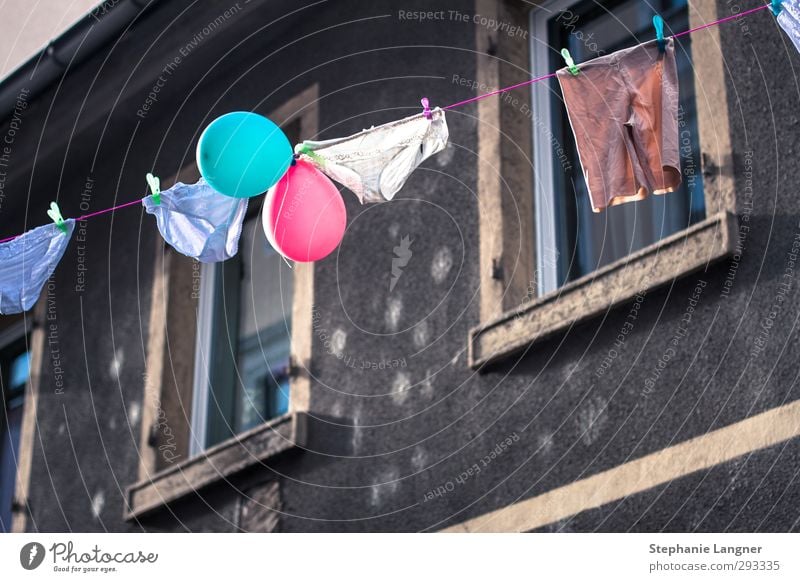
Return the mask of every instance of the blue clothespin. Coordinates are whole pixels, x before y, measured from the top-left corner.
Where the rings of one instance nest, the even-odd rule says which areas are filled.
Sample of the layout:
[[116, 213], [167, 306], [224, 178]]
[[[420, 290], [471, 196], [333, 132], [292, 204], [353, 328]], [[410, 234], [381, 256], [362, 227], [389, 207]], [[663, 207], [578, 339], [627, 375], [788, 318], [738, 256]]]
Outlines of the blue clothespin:
[[421, 100], [421, 103], [423, 107], [423, 113], [426, 119], [431, 120], [432, 118], [432, 113], [431, 113], [429, 101], [427, 97], [423, 97]]
[[782, 9], [782, 0], [771, 0], [771, 9], [773, 13], [773, 14], [776, 18], [780, 13]]
[[65, 234], [69, 231], [65, 223], [65, 222], [58, 205], [56, 202], [51, 202], [50, 208], [47, 212], [48, 216], [52, 219], [57, 227]]
[[151, 173], [146, 173], [146, 179], [147, 183], [152, 193], [153, 201], [156, 205], [160, 205], [161, 200], [160, 197], [160, 179], [156, 177]]
[[664, 53], [666, 49], [666, 42], [664, 36], [664, 23], [663, 18], [657, 14], [652, 17], [653, 24], [655, 28], [657, 41], [660, 53]]
[[579, 68], [575, 65], [574, 61], [567, 48], [563, 48], [561, 51], [561, 54], [566, 63], [567, 67], [572, 75], [579, 75]]

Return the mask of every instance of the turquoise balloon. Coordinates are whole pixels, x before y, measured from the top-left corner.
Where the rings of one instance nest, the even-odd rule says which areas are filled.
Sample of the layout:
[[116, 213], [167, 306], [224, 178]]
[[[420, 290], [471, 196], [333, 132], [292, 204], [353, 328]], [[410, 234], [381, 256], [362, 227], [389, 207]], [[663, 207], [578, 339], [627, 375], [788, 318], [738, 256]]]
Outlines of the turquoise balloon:
[[255, 196], [266, 191], [284, 175], [291, 164], [293, 153], [290, 143], [280, 128], [266, 117], [250, 112], [233, 112], [217, 117], [202, 133], [197, 148], [196, 157], [199, 170], [204, 179], [215, 190], [230, 197], [243, 198]]

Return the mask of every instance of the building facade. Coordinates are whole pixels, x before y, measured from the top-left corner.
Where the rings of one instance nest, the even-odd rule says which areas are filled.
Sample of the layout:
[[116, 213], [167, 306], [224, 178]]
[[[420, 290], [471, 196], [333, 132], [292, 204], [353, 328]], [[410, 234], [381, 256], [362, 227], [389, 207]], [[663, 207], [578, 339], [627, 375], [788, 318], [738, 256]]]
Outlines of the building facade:
[[[592, 214], [557, 82], [549, 80], [447, 110], [450, 146], [423, 164], [391, 203], [362, 206], [343, 188], [349, 221], [341, 248], [319, 263], [288, 266], [269, 248], [260, 227], [260, 198], [251, 201], [236, 259], [204, 266], [166, 246], [150, 216], [137, 206], [79, 222], [66, 254], [31, 313], [0, 319], [4, 406], [2, 476], [3, 529], [19, 531], [796, 531], [800, 526], [800, 389], [797, 385], [797, 257], [800, 241], [794, 177], [800, 175], [797, 88], [791, 73], [800, 61], [768, 10], [675, 40], [680, 87], [679, 129], [683, 186], [676, 192]], [[0, 226], [3, 237], [45, 223], [50, 200], [57, 200], [66, 218], [80, 216], [144, 196], [146, 172], [159, 174], [163, 187], [199, 178], [193, 155], [202, 128], [224, 112], [244, 110], [262, 113], [281, 125], [292, 142], [343, 136], [420, 111], [420, 97], [443, 107], [562, 68], [559, 49], [567, 46], [578, 63], [655, 37], [650, 17], [659, 12], [673, 34], [755, 7], [717, 0], [638, 2], [467, 0], [442, 4], [417, 1], [213, 2], [123, 0], [102, 5], [0, 85], [2, 115]]]

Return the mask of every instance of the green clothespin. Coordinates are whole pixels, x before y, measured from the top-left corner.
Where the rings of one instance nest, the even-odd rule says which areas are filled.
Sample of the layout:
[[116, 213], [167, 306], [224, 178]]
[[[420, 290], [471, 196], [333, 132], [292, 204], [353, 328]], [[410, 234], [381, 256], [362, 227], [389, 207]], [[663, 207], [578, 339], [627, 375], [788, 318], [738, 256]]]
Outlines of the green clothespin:
[[657, 14], [653, 16], [652, 20], [656, 33], [656, 37], [659, 50], [662, 53], [664, 53], [666, 49], [666, 42], [664, 36], [664, 22], [661, 16]]
[[568, 49], [564, 47], [561, 51], [561, 54], [565, 61], [570, 73], [575, 76], [579, 74], [579, 69], [575, 64], [573, 59]]
[[782, 9], [782, 0], [771, 0], [771, 9], [773, 13], [773, 14], [776, 18], [780, 13]]
[[146, 179], [147, 183], [152, 193], [153, 201], [156, 205], [160, 205], [161, 201], [160, 194], [160, 179], [151, 173], [146, 173]]
[[295, 153], [305, 155], [311, 158], [320, 166], [324, 166], [325, 162], [324, 158], [313, 152], [307, 145], [303, 144], [298, 144], [295, 148]]
[[52, 219], [57, 227], [65, 234], [69, 231], [60, 210], [58, 204], [55, 202], [51, 202], [50, 208], [47, 212], [48, 216]]

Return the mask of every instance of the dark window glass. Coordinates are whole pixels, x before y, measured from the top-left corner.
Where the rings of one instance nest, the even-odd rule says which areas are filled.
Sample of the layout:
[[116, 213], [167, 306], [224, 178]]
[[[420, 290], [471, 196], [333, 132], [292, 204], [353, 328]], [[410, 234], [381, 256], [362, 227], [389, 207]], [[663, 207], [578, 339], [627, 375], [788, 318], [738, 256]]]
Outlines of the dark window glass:
[[12, 345], [0, 350], [0, 393], [2, 393], [3, 411], [0, 421], [0, 531], [5, 532], [10, 531], [18, 461], [17, 459], [22, 420], [24, 390], [30, 376], [30, 357], [24, 337]]

